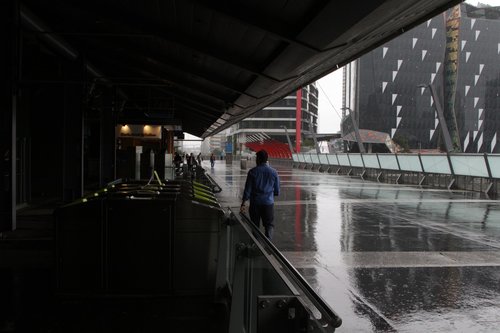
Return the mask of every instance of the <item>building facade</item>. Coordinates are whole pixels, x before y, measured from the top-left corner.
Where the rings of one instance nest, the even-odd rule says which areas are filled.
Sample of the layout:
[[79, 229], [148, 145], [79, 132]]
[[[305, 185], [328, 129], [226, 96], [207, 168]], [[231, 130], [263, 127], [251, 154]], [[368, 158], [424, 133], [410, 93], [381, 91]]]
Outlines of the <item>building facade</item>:
[[[313, 134], [317, 133], [318, 119], [318, 90], [315, 83], [306, 86], [297, 92], [289, 95], [284, 98], [257, 112], [250, 117], [231, 127], [230, 134], [228, 140], [232, 140], [235, 153], [249, 153], [251, 149], [245, 144], [260, 137], [288, 144], [286, 133], [287, 131], [294, 148], [297, 144], [296, 129], [300, 128], [299, 146], [308, 148], [311, 144]], [[300, 127], [297, 126], [297, 96], [301, 95], [300, 102]]]
[[[363, 56], [347, 69], [349, 91], [343, 103], [353, 111], [360, 128], [388, 133], [397, 142], [405, 142], [411, 149], [444, 149], [444, 139], [436, 106], [441, 106], [452, 145], [452, 152], [488, 153], [499, 152], [500, 126], [500, 7], [479, 8], [463, 3], [433, 18]], [[436, 92], [437, 102], [431, 93], [430, 84]]]

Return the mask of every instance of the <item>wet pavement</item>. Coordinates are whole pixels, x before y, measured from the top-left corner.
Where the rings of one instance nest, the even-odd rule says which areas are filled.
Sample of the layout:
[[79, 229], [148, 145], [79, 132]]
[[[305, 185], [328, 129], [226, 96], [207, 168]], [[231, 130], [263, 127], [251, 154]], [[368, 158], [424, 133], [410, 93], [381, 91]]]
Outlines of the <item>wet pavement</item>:
[[[500, 201], [482, 198], [479, 194], [470, 192], [424, 189], [417, 186], [395, 185], [365, 181], [360, 179], [276, 166], [281, 180], [281, 195], [276, 198], [274, 243], [319, 293], [344, 320], [337, 332], [500, 332]], [[247, 170], [241, 170], [239, 162], [230, 167], [218, 161], [214, 169], [204, 165], [208, 172], [223, 189], [219, 199], [226, 206], [239, 207]]]

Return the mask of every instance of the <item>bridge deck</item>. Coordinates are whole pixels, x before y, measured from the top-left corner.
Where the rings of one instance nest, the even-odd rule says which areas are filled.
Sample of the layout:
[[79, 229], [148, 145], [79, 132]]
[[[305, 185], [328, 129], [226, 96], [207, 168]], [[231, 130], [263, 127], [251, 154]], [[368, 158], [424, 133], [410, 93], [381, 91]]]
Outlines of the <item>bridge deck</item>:
[[[484, 199], [477, 194], [468, 192], [425, 189], [409, 186], [382, 184], [351, 178], [309, 171], [277, 167], [282, 183], [282, 194], [277, 199], [275, 210], [276, 224], [274, 243], [343, 319], [339, 332], [403, 331], [407, 332], [480, 331], [485, 332], [496, 331], [499, 323], [500, 297], [500, 201]], [[241, 170], [239, 162], [230, 167], [218, 161], [209, 173], [223, 189], [219, 199], [224, 206], [239, 206], [247, 170]]]

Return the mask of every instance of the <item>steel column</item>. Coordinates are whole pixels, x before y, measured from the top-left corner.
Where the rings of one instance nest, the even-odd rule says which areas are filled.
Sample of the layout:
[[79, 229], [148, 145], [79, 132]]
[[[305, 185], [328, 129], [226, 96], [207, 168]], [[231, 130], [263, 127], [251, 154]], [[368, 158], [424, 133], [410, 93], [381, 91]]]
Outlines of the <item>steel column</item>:
[[301, 141], [301, 123], [302, 103], [302, 88], [299, 88], [296, 93], [296, 150], [295, 148], [296, 153], [300, 153]]

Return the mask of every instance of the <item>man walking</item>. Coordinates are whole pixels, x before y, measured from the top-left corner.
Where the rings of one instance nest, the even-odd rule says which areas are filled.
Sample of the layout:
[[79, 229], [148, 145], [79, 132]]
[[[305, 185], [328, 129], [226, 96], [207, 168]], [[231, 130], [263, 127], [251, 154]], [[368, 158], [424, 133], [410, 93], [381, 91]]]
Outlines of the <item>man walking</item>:
[[245, 201], [250, 200], [249, 214], [252, 221], [257, 227], [260, 227], [260, 219], [265, 229], [265, 234], [268, 239], [272, 240], [274, 228], [274, 196], [278, 196], [280, 191], [279, 177], [276, 170], [272, 168], [268, 165], [268, 153], [264, 150], [260, 150], [256, 155], [256, 162], [257, 166], [249, 170], [246, 181], [240, 211], [245, 212], [246, 208]]

